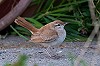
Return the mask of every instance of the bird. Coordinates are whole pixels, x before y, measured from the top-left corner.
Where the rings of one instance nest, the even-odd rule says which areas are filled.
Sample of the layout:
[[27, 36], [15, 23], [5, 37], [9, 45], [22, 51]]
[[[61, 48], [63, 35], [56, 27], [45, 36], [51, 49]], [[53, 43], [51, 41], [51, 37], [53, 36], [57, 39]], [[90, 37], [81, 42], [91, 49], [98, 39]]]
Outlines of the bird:
[[39, 28], [34, 27], [32, 24], [27, 21], [22, 17], [17, 17], [17, 20], [16, 18], [14, 22], [19, 25], [29, 30], [32, 34], [30, 39], [29, 42], [31, 42], [42, 45], [45, 47], [50, 47], [51, 46], [58, 45], [62, 44], [66, 37], [66, 30], [64, 28], [65, 25], [69, 23], [67, 22], [63, 22], [60, 20], [54, 20], [54, 21], [47, 24], [38, 29]]

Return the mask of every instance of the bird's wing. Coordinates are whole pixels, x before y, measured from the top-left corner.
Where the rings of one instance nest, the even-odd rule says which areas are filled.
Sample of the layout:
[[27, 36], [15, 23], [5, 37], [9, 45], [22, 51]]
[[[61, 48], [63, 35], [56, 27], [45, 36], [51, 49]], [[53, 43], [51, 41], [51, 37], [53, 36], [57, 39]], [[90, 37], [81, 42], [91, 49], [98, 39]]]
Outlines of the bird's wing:
[[46, 43], [55, 41], [58, 37], [58, 33], [56, 31], [52, 30], [44, 30], [44, 31], [39, 34], [41, 35], [37, 34], [39, 35], [33, 35], [31, 41], [39, 43]]

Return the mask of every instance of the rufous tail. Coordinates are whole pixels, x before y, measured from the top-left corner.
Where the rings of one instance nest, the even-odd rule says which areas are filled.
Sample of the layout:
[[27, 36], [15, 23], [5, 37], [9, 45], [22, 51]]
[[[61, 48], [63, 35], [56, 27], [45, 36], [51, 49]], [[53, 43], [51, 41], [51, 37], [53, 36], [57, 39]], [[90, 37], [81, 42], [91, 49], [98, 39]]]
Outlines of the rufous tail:
[[38, 29], [36, 28], [30, 23], [23, 18], [22, 17], [18, 17], [17, 20], [16, 18], [14, 22], [19, 25], [27, 29], [33, 34], [35, 31], [36, 33]]

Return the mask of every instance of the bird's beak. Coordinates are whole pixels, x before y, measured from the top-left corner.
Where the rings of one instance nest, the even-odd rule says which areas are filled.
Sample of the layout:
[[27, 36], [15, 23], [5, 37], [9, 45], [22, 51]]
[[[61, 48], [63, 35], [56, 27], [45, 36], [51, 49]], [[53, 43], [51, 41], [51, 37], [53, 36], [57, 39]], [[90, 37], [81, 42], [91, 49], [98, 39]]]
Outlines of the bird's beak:
[[65, 22], [64, 25], [64, 26], [68, 24], [69, 24], [69, 22]]

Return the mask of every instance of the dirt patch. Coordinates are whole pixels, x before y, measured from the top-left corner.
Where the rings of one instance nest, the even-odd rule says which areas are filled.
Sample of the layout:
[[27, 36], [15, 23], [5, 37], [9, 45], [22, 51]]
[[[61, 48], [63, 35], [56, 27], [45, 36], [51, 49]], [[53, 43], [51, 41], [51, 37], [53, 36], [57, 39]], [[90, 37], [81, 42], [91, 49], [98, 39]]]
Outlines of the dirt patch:
[[[69, 55], [72, 55], [72, 58], [73, 56], [76, 57], [80, 54], [81, 50], [84, 50], [84, 46], [83, 48], [85, 42], [65, 42], [61, 45], [63, 45], [67, 47], [62, 47], [54, 46], [49, 48], [49, 53], [51, 56], [51, 57], [44, 51], [47, 49], [39, 45], [34, 44], [24, 40], [24, 39], [17, 36], [8, 36], [8, 37], [4, 39], [0, 39], [0, 66], [2, 66], [6, 63], [11, 63], [15, 62], [18, 58], [18, 56], [22, 54], [26, 54], [29, 58], [27, 62], [27, 65], [29, 66], [33, 66], [35, 63], [39, 65], [37, 66], [71, 66], [71, 62], [73, 61], [70, 60], [71, 56]], [[97, 46], [96, 41], [93, 41], [85, 53], [82, 59], [82, 61], [83, 59], [85, 63], [86, 61], [87, 66], [92, 66], [90, 65], [94, 63], [95, 65], [96, 66], [100, 66], [100, 50], [96, 48], [98, 47]]]

